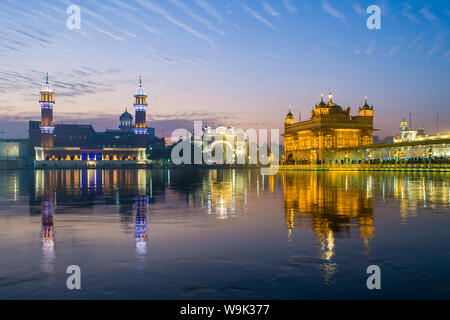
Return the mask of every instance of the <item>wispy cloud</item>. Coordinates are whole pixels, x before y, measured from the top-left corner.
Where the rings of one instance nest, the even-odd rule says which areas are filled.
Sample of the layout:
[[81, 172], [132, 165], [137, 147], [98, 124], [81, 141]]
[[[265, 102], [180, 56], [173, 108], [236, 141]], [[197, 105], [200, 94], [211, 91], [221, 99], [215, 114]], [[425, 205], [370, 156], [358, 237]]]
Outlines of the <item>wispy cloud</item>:
[[413, 14], [410, 12], [411, 6], [411, 5], [407, 3], [403, 3], [403, 7], [401, 12], [403, 16], [404, 16], [410, 20], [410, 21], [415, 22], [419, 22], [418, 18]]
[[149, 11], [153, 13], [161, 16], [171, 23], [180, 28], [200, 39], [204, 40], [208, 42], [212, 45], [214, 45], [214, 42], [210, 39], [190, 26], [176, 19], [165, 10], [157, 5], [154, 4], [143, 0], [136, 0], [141, 6], [145, 8]]
[[195, 3], [204, 10], [211, 16], [215, 18], [218, 22], [222, 23], [226, 21], [225, 20], [221, 14], [205, 0], [195, 0]]
[[176, 61], [167, 57], [159, 57], [160, 60], [165, 63], [170, 64], [176, 64]]
[[387, 54], [388, 56], [392, 56], [396, 54], [400, 49], [401, 48], [400, 44], [393, 46]]
[[122, 1], [118, 0], [108, 0], [114, 3], [116, 5], [124, 9], [131, 11], [138, 11], [138, 9], [137, 8], [130, 5]]
[[449, 50], [443, 54], [443, 58], [449, 60], [450, 62], [450, 50]]
[[287, 10], [291, 13], [297, 13], [298, 11], [298, 9], [292, 4], [290, 0], [283, 0], [283, 4], [286, 9]]
[[191, 18], [204, 25], [211, 30], [220, 34], [222, 35], [226, 34], [224, 32], [220, 30], [213, 26], [211, 22], [196, 13], [189, 7], [186, 4], [179, 0], [167, 0], [171, 3], [180, 9], [186, 14], [191, 17]]
[[423, 37], [425, 34], [426, 33], [423, 32], [419, 33], [415, 39], [408, 44], [408, 48], [412, 48], [418, 45], [419, 43], [423, 38]]
[[110, 31], [105, 30], [87, 21], [84, 21], [83, 24], [85, 24], [89, 26], [93, 29], [100, 33], [108, 36], [115, 40], [118, 40], [123, 41], [124, 39], [123, 37], [110, 32]]
[[151, 26], [146, 25], [142, 25], [142, 28], [151, 33], [156, 34], [162, 35], [166, 33], [158, 29]]
[[189, 58], [185, 57], [168, 57], [171, 55], [161, 52], [161, 51], [149, 46], [145, 47], [150, 51], [153, 56], [154, 59], [150, 59], [146, 58], [138, 58], [144, 62], [155, 63], [155, 59], [165, 63], [170, 64], [184, 63], [210, 70], [210, 71], [213, 69], [200, 62], [198, 59]]
[[240, 25], [236, 23], [232, 23], [233, 26], [238, 30], [243, 30], [243, 29]]
[[[133, 23], [133, 24], [138, 26], [151, 33], [161, 35], [166, 33], [154, 27], [140, 21], [135, 13], [140, 11], [135, 7], [129, 5], [118, 0], [110, 0], [117, 6], [108, 6], [99, 2], [95, 2], [95, 5], [103, 11], [106, 12], [110, 12], [121, 18], [125, 18], [129, 22]], [[118, 28], [120, 27], [115, 26], [116, 29], [125, 34], [131, 37], [135, 37], [136, 35], [124, 29]]]
[[352, 5], [351, 5], [354, 10], [359, 16], [364, 17], [365, 17], [366, 14], [364, 9], [357, 3], [352, 3]]
[[[86, 6], [82, 6], [78, 4], [83, 14], [91, 17], [102, 23], [110, 28], [119, 32], [127, 36], [135, 37], [136, 35], [126, 30], [120, 28], [101, 15], [92, 10], [88, 9]], [[98, 32], [108, 36], [116, 40], [121, 40], [121, 41], [125, 40], [123, 36], [115, 34], [115, 33], [105, 29], [104, 26], [100, 26], [92, 22], [86, 21], [88, 20], [83, 18], [82, 23], [87, 25]], [[116, 10], [109, 7], [99, 3], [95, 4], [100, 7], [104, 10], [112, 11]], [[63, 0], [61, 1], [67, 5], [73, 4], [67, 0]]]
[[[114, 90], [112, 84], [102, 81], [95, 80], [101, 75], [122, 72], [121, 70], [113, 68], [105, 70], [97, 70], [87, 66], [83, 66], [69, 71], [65, 73], [61, 72], [50, 75], [50, 81], [54, 86], [59, 97], [68, 96], [80, 96], [99, 93], [100, 92], [109, 92]], [[0, 92], [3, 93], [14, 91], [20, 92], [22, 90], [32, 91], [37, 93], [42, 85], [44, 78], [44, 73], [33, 69], [29, 69], [22, 72], [18, 72], [14, 70], [6, 70], [0, 71]], [[70, 82], [66, 80], [70, 78]]]
[[277, 30], [276, 28], [271, 22], [264, 18], [258, 13], [254, 10], [244, 4], [241, 4], [242, 8], [247, 12], [254, 18], [267, 26], [273, 29], [273, 30]]
[[441, 44], [437, 43], [439, 44], [436, 44], [429, 50], [428, 51], [425, 59], [428, 60], [441, 49]]
[[278, 18], [282, 15], [272, 7], [267, 1], [263, 1], [263, 7], [266, 12], [270, 15], [274, 17], [276, 17]]
[[373, 53], [376, 41], [375, 43], [375, 40], [372, 40], [369, 45], [365, 52], [366, 54], [370, 54]]
[[179, 61], [185, 63], [200, 67], [201, 65], [201, 63], [193, 59], [183, 58], [179, 58]]
[[345, 15], [336, 9], [326, 2], [322, 2], [322, 7], [324, 11], [333, 17], [342, 21], [346, 20], [345, 19]]
[[20, 34], [24, 35], [29, 38], [35, 40], [37, 40], [43, 43], [49, 43], [51, 42], [41, 37], [33, 35], [27, 32], [22, 31], [17, 29], [12, 29], [16, 32]]
[[440, 19], [431, 12], [429, 10], [426, 6], [419, 11], [425, 19], [429, 21], [430, 22], [434, 23]]
[[428, 51], [425, 59], [427, 60], [431, 59], [432, 56], [441, 50], [445, 43], [445, 40], [449, 32], [447, 31], [439, 30], [435, 35], [433, 45]]

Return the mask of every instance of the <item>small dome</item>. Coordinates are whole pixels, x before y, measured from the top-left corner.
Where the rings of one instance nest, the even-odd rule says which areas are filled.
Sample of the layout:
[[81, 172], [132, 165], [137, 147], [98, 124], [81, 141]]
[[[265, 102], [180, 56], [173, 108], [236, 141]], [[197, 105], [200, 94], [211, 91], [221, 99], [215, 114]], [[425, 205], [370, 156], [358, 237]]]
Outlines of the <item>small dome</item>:
[[133, 119], [133, 116], [126, 110], [120, 117], [120, 121], [131, 120]]
[[361, 109], [364, 110], [370, 110], [371, 108], [368, 103], [367, 98], [366, 96], [365, 98], [365, 102]]
[[292, 113], [291, 112], [290, 108], [289, 111], [287, 115], [286, 116], [285, 120], [285, 124], [294, 124], [295, 120], [295, 119]]
[[321, 108], [326, 107], [326, 105], [323, 100], [323, 95], [321, 95], [321, 100], [319, 104], [317, 105], [316, 103], [315, 107], [317, 108], [317, 107]]

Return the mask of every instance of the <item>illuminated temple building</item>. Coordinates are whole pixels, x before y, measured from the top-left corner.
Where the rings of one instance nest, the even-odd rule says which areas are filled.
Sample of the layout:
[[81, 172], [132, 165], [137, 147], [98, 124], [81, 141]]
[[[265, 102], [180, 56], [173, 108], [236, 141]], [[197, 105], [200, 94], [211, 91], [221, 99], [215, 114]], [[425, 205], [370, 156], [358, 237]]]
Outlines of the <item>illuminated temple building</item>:
[[91, 125], [65, 124], [53, 124], [53, 111], [55, 103], [55, 93], [51, 84], [49, 84], [47, 75], [46, 81], [40, 93], [41, 121], [30, 121], [29, 125], [30, 147], [35, 149], [35, 167], [61, 167], [133, 165], [145, 165], [147, 160], [146, 151], [148, 146], [158, 140], [154, 135], [154, 129], [146, 126], [146, 112], [148, 105], [147, 96], [143, 88], [141, 78], [137, 92], [134, 97], [135, 121], [133, 125], [133, 116], [126, 110], [120, 117], [119, 130], [107, 130], [103, 132], [96, 132]]
[[373, 106], [369, 106], [366, 98], [363, 106], [359, 108], [357, 116], [352, 116], [350, 107], [344, 108], [333, 102], [331, 93], [329, 93], [328, 102], [326, 103], [321, 99], [320, 103], [316, 105], [311, 112], [311, 119], [303, 121], [300, 117], [296, 123], [293, 113], [289, 112], [286, 117], [284, 126], [285, 130], [284, 135], [285, 155], [284, 162], [287, 164], [332, 164], [341, 161], [350, 161], [343, 154], [339, 153], [339, 149], [354, 147], [371, 145], [373, 142], [373, 121], [374, 111]]

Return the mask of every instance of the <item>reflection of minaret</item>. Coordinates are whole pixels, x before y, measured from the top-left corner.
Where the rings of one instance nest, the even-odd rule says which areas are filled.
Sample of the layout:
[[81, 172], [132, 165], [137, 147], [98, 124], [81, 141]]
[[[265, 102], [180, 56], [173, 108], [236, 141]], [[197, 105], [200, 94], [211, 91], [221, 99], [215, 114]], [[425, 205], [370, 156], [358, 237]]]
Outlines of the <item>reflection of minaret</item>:
[[136, 196], [135, 205], [136, 211], [135, 230], [136, 250], [138, 254], [146, 254], [147, 228], [147, 196], [143, 195]]
[[55, 256], [54, 249], [54, 227], [53, 220], [55, 209], [54, 197], [52, 192], [44, 192], [41, 207], [42, 226], [41, 239], [42, 248], [43, 254], [43, 270], [46, 272], [53, 272], [53, 261]]
[[147, 216], [147, 209], [148, 197], [146, 191], [146, 170], [138, 170], [138, 193], [135, 198], [135, 208], [136, 212], [135, 225], [135, 230], [136, 250], [137, 254], [142, 256], [146, 254], [147, 228], [148, 217]]

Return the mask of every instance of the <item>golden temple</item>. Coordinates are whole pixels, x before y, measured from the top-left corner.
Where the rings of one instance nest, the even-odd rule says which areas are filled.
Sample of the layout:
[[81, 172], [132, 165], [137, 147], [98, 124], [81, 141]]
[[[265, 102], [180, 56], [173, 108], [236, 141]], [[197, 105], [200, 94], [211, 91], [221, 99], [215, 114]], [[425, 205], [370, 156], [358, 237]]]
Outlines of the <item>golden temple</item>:
[[372, 145], [373, 141], [373, 118], [374, 114], [373, 106], [369, 106], [366, 98], [363, 106], [359, 108], [357, 116], [352, 116], [350, 106], [345, 109], [333, 102], [333, 96], [330, 91], [328, 98], [328, 102], [325, 103], [322, 96], [320, 103], [315, 105], [311, 113], [311, 118], [305, 121], [301, 121], [301, 116], [296, 123], [293, 114], [289, 111], [286, 117], [284, 126], [285, 130], [284, 135], [285, 155], [284, 164], [333, 164], [343, 160], [341, 155], [338, 151], [341, 149], [362, 146]]

